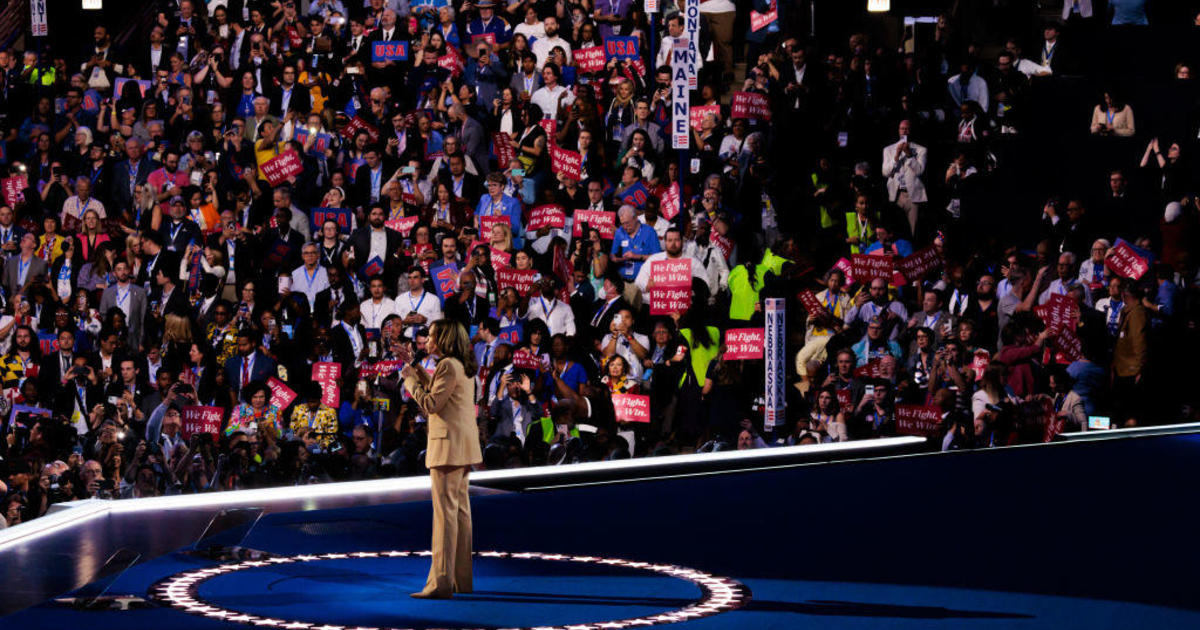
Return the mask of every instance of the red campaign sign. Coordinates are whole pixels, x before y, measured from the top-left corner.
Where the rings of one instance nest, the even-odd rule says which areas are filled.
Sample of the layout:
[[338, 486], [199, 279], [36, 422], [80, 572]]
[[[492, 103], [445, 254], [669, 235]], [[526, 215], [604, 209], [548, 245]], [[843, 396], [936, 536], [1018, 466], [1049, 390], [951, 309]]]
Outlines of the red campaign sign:
[[463, 72], [463, 60], [456, 54], [450, 53], [437, 58], [437, 67], [450, 71], [453, 76], [457, 76]]
[[11, 206], [24, 200], [24, 191], [28, 186], [28, 178], [24, 174], [3, 179], [2, 184], [4, 201], [7, 205]]
[[542, 365], [539, 357], [531, 353], [527, 350], [522, 349], [514, 352], [512, 361], [515, 368], [519, 369], [540, 370]]
[[547, 118], [537, 122], [544, 129], [547, 136], [547, 144], [552, 147], [556, 146], [557, 120], [553, 118]]
[[798, 298], [801, 304], [810, 316], [826, 310], [824, 306], [818, 299], [813, 291], [806, 289], [798, 293]]
[[476, 45], [481, 41], [486, 41], [493, 49], [496, 45], [496, 35], [493, 33], [485, 33], [483, 34], [476, 34], [471, 36], [471, 45]]
[[341, 375], [341, 364], [332, 362], [318, 362], [313, 364], [311, 377], [313, 381], [321, 385], [322, 389], [322, 404], [336, 409], [340, 404], [340, 391], [337, 382]]
[[380, 138], [378, 129], [359, 116], [354, 116], [345, 126], [342, 131], [342, 136], [352, 141], [354, 137], [360, 130], [368, 132], [370, 143], [378, 143]]
[[842, 412], [849, 413], [853, 411], [852, 391], [848, 388], [844, 389], [836, 389], [836, 395], [839, 407]]
[[681, 212], [681, 198], [679, 185], [677, 182], [668, 186], [662, 194], [660, 198], [660, 212], [661, 216], [669, 221], [674, 219]]
[[720, 115], [720, 105], [715, 103], [705, 106], [694, 106], [689, 109], [689, 123], [692, 128], [696, 130], [700, 130], [704, 117], [710, 114], [717, 116], [719, 121]]
[[271, 376], [268, 381], [268, 386], [270, 390], [271, 394], [270, 402], [282, 410], [287, 408], [297, 397], [297, 393], [291, 389], [281, 381]]
[[271, 186], [276, 186], [293, 176], [298, 175], [304, 171], [301, 156], [294, 150], [288, 150], [262, 164], [261, 173]]
[[495, 216], [480, 216], [479, 218], [481, 235], [490, 235], [493, 226], [499, 224], [508, 225], [511, 229], [511, 219], [506, 215], [499, 215]]
[[855, 368], [853, 374], [856, 378], [877, 379], [885, 377], [881, 359], [871, 359], [867, 364]]
[[710, 242], [720, 250], [722, 255], [727, 262], [729, 261], [734, 248], [734, 244], [731, 239], [724, 235], [716, 232], [713, 232], [710, 237]]
[[372, 378], [378, 376], [386, 377], [398, 371], [402, 367], [402, 362], [398, 360], [390, 360], [388, 361], [381, 361], [371, 364], [364, 364], [359, 372], [360, 378]]
[[183, 439], [188, 439], [193, 435], [207, 433], [216, 436], [220, 434], [224, 411], [221, 407], [199, 406], [186, 406], [181, 411], [182, 417], [181, 434]]
[[492, 134], [493, 151], [497, 158], [498, 165], [503, 169], [507, 169], [510, 163], [516, 156], [516, 152], [512, 145], [512, 140], [510, 135], [504, 132], [497, 132]]
[[725, 338], [726, 351], [724, 355], [725, 360], [763, 359], [765, 344], [764, 328], [742, 328], [740, 329], [730, 329], [726, 331]]
[[573, 237], [582, 237], [582, 227], [584, 223], [588, 224], [589, 228], [598, 229], [602, 238], [611, 239], [615, 236], [616, 224], [616, 213], [607, 211], [579, 209], [574, 212], [573, 225]]
[[768, 26], [777, 20], [778, 16], [778, 12], [776, 0], [772, 0], [768, 12], [764, 13], [760, 13], [756, 11], [751, 11], [750, 16], [751, 32], [756, 32]]
[[408, 217], [401, 217], [394, 219], [385, 222], [385, 227], [390, 228], [399, 232], [407, 237], [413, 228], [419, 220], [419, 216], [410, 216]]
[[985, 371], [991, 360], [990, 352], [986, 350], [981, 349], [975, 351], [969, 368], [975, 373], [975, 380], [980, 382]]
[[691, 305], [692, 260], [688, 258], [670, 260], [659, 260], [651, 262], [649, 296], [651, 315], [667, 315], [688, 310]]
[[911, 405], [896, 405], [895, 412], [897, 433], [903, 435], [926, 436], [937, 429], [942, 417], [942, 412], [940, 408], [931, 406]]
[[1034, 312], [1043, 322], [1052, 335], [1058, 335], [1061, 331], [1074, 328], [1079, 314], [1077, 306], [1071, 298], [1063, 295], [1053, 294], [1046, 303], [1035, 307]]
[[489, 247], [490, 254], [489, 259], [493, 269], [499, 269], [508, 267], [511, 260], [511, 254], [507, 252], [494, 247]]
[[1073, 329], [1069, 327], [1065, 327], [1059, 333], [1054, 342], [1054, 346], [1056, 351], [1056, 359], [1059, 363], [1070, 364], [1083, 358], [1082, 347], [1081, 340]]
[[648, 289], [647, 293], [649, 298], [651, 315], [668, 315], [687, 311], [691, 305], [691, 287], [669, 287], [656, 285]]
[[1149, 262], [1123, 240], [1119, 240], [1117, 244], [1111, 249], [1105, 260], [1105, 265], [1120, 276], [1136, 280], [1140, 279], [1149, 269]]
[[502, 289], [510, 287], [515, 288], [520, 296], [528, 296], [539, 273], [534, 270], [520, 270], [513, 268], [501, 268], [496, 270], [496, 279], [498, 286]]
[[851, 264], [854, 280], [862, 284], [867, 284], [877, 278], [890, 281], [893, 276], [893, 261], [891, 256], [878, 256], [862, 254], [852, 254], [852, 260]]
[[605, 48], [602, 46], [594, 46], [590, 47], [582, 48], [573, 53], [574, 60], [578, 71], [584, 73], [599, 72], [604, 70], [607, 62], [605, 54]]
[[565, 227], [565, 207], [555, 204], [547, 204], [534, 207], [531, 211], [527, 231], [535, 231], [545, 228], [555, 228], [560, 229]]
[[771, 113], [767, 97], [761, 94], [740, 91], [734, 93], [731, 105], [731, 118], [739, 118], [756, 119], [767, 121], [771, 121]]
[[581, 180], [581, 156], [578, 152], [565, 149], [552, 145], [550, 149], [551, 153], [552, 169], [558, 174], [562, 174], [567, 178], [576, 181]]
[[470, 247], [470, 251], [474, 251], [476, 247], [482, 246], [488, 248], [490, 262], [494, 270], [505, 268], [509, 266], [511, 258], [511, 254], [491, 246], [487, 241], [474, 241]]
[[651, 422], [650, 401], [649, 395], [623, 394], [613, 394], [611, 398], [614, 406], [615, 418], [618, 422], [628, 422], [647, 423]]
[[938, 268], [944, 263], [934, 246], [930, 245], [896, 262], [896, 268], [909, 282], [919, 279], [930, 271]]
[[834, 267], [842, 272], [845, 278], [844, 286], [849, 286], [854, 283], [853, 271], [853, 267], [850, 261], [845, 258], [841, 258], [835, 263]]

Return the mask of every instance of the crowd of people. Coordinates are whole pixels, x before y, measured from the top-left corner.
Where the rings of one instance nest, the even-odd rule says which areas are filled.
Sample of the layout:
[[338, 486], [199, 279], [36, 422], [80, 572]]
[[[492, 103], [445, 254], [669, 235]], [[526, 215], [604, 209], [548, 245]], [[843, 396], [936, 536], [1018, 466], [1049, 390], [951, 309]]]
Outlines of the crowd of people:
[[[25, 47], [0, 50], [1, 211], [0, 350], [3, 521], [10, 525], [44, 514], [50, 503], [86, 498], [138, 497], [424, 473], [425, 421], [399, 388], [397, 358], [412, 356], [426, 370], [428, 326], [441, 318], [462, 323], [475, 345], [479, 437], [487, 469], [865, 439], [902, 434], [927, 435], [931, 448], [960, 449], [1045, 441], [1062, 431], [1179, 421], [1192, 417], [1192, 398], [1175, 363], [1191, 348], [1198, 205], [1186, 140], [1148, 138], [1140, 169], [1108, 169], [1106, 195], [1070, 194], [1002, 216], [980, 198], [982, 183], [1023, 166], [1005, 159], [1033, 112], [1031, 93], [1089, 53], [1072, 34], [1095, 18], [1068, 0], [1062, 20], [980, 41], [961, 32], [954, 12], [889, 44], [852, 31], [823, 42], [808, 36], [795, 2], [703, 0], [689, 149], [672, 149], [672, 45], [686, 36], [685, 1], [664, 1], [653, 19], [631, 0], [229, 0], [161, 0], [156, 21], [121, 50], [101, 24], [82, 51], [25, 37]], [[726, 332], [763, 327], [768, 298], [785, 304], [785, 409], [768, 409], [764, 358], [726, 358]], [[1109, 90], [1079, 128], [1098, 136], [1136, 136], [1132, 107]], [[692, 269], [688, 305], [664, 314], [657, 303], [655, 263], [679, 260]], [[619, 37], [635, 37], [637, 56], [592, 54]], [[732, 115], [738, 92], [764, 98], [768, 111]], [[614, 406], [615, 396], [649, 403], [644, 417]], [[999, 241], [996, 223], [1020, 225], [1021, 239]], [[884, 274], [872, 273], [863, 256], [891, 257]], [[578, 154], [578, 178], [557, 157], [564, 150]], [[1180, 59], [1178, 81], [1196, 74]]]

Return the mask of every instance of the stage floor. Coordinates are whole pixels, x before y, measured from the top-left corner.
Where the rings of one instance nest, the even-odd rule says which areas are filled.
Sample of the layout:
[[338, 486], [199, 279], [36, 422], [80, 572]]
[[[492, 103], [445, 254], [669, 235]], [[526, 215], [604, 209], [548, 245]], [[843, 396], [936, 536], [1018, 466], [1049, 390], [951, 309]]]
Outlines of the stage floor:
[[127, 610], [81, 611], [51, 601], [9, 616], [3, 622], [11, 628], [197, 628], [276, 627], [303, 629], [393, 628], [642, 627], [672, 623], [698, 628], [1200, 628], [1200, 599], [1195, 596], [1200, 555], [1200, 514], [1190, 490], [1199, 477], [1200, 435], [1182, 435], [814, 465], [474, 497], [476, 592], [447, 601], [412, 601], [428, 570], [429, 504], [425, 501], [264, 515], [242, 544], [268, 554], [261, 563], [216, 562], [177, 552], [134, 565], [109, 587], [108, 594], [148, 598], [154, 605]]

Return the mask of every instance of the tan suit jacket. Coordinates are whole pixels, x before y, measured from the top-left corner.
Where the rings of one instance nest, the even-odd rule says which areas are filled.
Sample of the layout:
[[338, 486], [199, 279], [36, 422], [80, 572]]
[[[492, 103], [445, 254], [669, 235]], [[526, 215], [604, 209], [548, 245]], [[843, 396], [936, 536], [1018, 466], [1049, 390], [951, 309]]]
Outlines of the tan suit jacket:
[[429, 468], [440, 466], [468, 466], [482, 462], [474, 401], [474, 380], [466, 375], [462, 364], [457, 359], [442, 359], [438, 363], [432, 378], [423, 369], [416, 369], [404, 381], [405, 387], [428, 422], [428, 441], [425, 464]]
[[1148, 356], [1149, 315], [1145, 306], [1139, 303], [1124, 305], [1118, 329], [1118, 337], [1115, 345], [1112, 365], [1117, 377], [1135, 377], [1143, 372]]

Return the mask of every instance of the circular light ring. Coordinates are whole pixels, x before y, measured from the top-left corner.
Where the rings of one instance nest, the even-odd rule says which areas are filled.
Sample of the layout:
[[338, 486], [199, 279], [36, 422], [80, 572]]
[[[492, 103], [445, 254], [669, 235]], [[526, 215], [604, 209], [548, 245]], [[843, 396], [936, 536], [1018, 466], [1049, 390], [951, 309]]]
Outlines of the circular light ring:
[[[555, 561], [608, 566], [645, 571], [690, 582], [699, 587], [703, 594], [701, 599], [686, 607], [653, 615], [611, 621], [555, 626], [536, 626], [536, 630], [599, 630], [646, 627], [694, 620], [738, 609], [746, 605], [752, 598], [749, 589], [737, 581], [682, 566], [587, 556], [526, 552], [481, 551], [473, 554], [482, 558]], [[285, 620], [243, 613], [210, 605], [198, 598], [198, 587], [209, 579], [238, 571], [272, 566], [327, 560], [385, 558], [430, 557], [431, 551], [382, 551], [272, 557], [264, 560], [229, 563], [172, 575], [153, 585], [150, 590], [151, 597], [185, 613], [258, 627], [298, 630], [408, 630], [412, 629], [338, 625]]]

